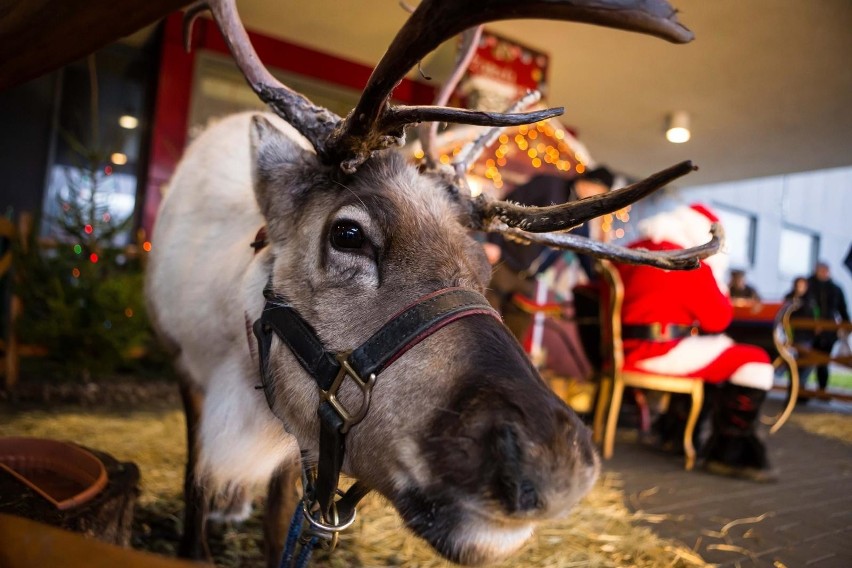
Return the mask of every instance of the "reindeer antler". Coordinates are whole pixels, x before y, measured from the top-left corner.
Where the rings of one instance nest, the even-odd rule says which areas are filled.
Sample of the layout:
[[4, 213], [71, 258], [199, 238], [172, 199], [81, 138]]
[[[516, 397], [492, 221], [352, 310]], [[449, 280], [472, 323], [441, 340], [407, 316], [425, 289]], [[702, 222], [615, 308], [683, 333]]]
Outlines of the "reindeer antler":
[[685, 161], [654, 174], [639, 182], [615, 191], [573, 202], [545, 207], [530, 207], [514, 204], [510, 202], [492, 200], [483, 195], [477, 199], [476, 209], [481, 217], [480, 226], [487, 227], [490, 221], [497, 220], [509, 227], [516, 227], [532, 233], [543, 233], [570, 229], [596, 217], [619, 210], [659, 189], [672, 181], [697, 169], [690, 161]]
[[[279, 82], [260, 62], [239, 19], [234, 0], [204, 0], [190, 7], [185, 16], [185, 32], [188, 46], [192, 22], [203, 10], [210, 10], [230, 50], [251, 88], [272, 110], [285, 119], [311, 143], [323, 161], [338, 164], [346, 173], [353, 173], [375, 151], [404, 143], [404, 127], [419, 122], [446, 122], [498, 127], [533, 123], [562, 114], [562, 107], [524, 113], [494, 113], [435, 106], [390, 106], [389, 99], [393, 90], [412, 67], [449, 37], [487, 22], [510, 19], [540, 18], [582, 22], [654, 35], [677, 43], [685, 43], [693, 38], [692, 33], [677, 21], [676, 11], [664, 0], [423, 0], [397, 35], [371, 76], [356, 107], [344, 120]], [[550, 207], [525, 207], [481, 197], [472, 202], [474, 223], [480, 228], [523, 240], [586, 252], [613, 259], [641, 258], [640, 262], [647, 263], [660, 255], [642, 256], [632, 252], [567, 234], [547, 235], [535, 234], [564, 230], [593, 218], [622, 208], [694, 169], [690, 162], [683, 162], [624, 189], [601, 196]], [[720, 238], [715, 237], [697, 252], [692, 249], [680, 253], [691, 259], [718, 251]], [[664, 255], [668, 267], [684, 265], [677, 254]], [[472, 160], [464, 159], [456, 164], [456, 177]]]
[[307, 98], [288, 88], [273, 77], [260, 62], [238, 17], [234, 0], [202, 0], [187, 12], [187, 27], [204, 8], [211, 11], [238, 65], [255, 93], [310, 141], [321, 158], [328, 163], [339, 163], [344, 171], [351, 173], [375, 151], [403, 143], [406, 125], [422, 122], [437, 121], [492, 126], [511, 126], [535, 122], [561, 114], [562, 108], [518, 114], [490, 113], [442, 107], [403, 106], [391, 107], [388, 102], [392, 91], [410, 69], [445, 40], [467, 29], [491, 21], [532, 18], [556, 19], [589, 23], [655, 35], [671, 41], [683, 43], [692, 40], [692, 33], [677, 21], [675, 10], [664, 0], [437, 0], [423, 0], [397, 35], [371, 76], [355, 109], [342, 122], [339, 116], [310, 102]]
[[186, 50], [190, 50], [192, 23], [203, 12], [209, 10], [237, 64], [252, 90], [277, 114], [286, 120], [311, 143], [319, 154], [323, 154], [328, 140], [335, 127], [343, 119], [326, 108], [313, 104], [309, 99], [287, 87], [273, 76], [260, 61], [239, 18], [234, 0], [202, 0], [188, 8], [184, 17], [184, 38]]
[[[455, 63], [452, 72], [440, 89], [433, 103], [436, 106], [445, 106], [466, 71], [474, 56], [484, 27], [480, 25], [464, 31], [461, 36], [461, 43], [458, 50]], [[438, 166], [433, 153], [435, 149], [435, 140], [437, 136], [438, 122], [430, 122], [421, 124], [419, 135], [426, 167], [432, 170]]]
[[[453, 161], [453, 167], [458, 178], [462, 178], [465, 174], [479, 158], [485, 149], [492, 144], [505, 129], [504, 127], [491, 127], [465, 146], [459, 153], [458, 157]], [[541, 98], [541, 93], [536, 90], [534, 91], [529, 91], [506, 110], [506, 113], [514, 113], [525, 109], [539, 102]]]
[[643, 264], [671, 270], [697, 269], [699, 260], [718, 253], [725, 241], [722, 226], [714, 223], [708, 242], [698, 247], [675, 251], [641, 251], [600, 242], [564, 231], [605, 214], [614, 212], [642, 198], [684, 175], [698, 169], [688, 160], [654, 174], [639, 182], [612, 192], [568, 203], [546, 207], [527, 207], [504, 201], [496, 201], [482, 195], [473, 201], [472, 225], [488, 232], [497, 232], [509, 238], [526, 244], [537, 244], [589, 254], [596, 257], [634, 264]]
[[715, 223], [711, 226], [710, 239], [707, 243], [691, 248], [666, 251], [650, 251], [643, 249], [633, 249], [596, 241], [569, 233], [533, 233], [499, 224], [493, 229], [511, 239], [526, 244], [536, 244], [588, 254], [600, 258], [631, 264], [641, 264], [669, 270], [688, 270], [698, 268], [700, 260], [718, 253], [724, 243], [724, 232], [720, 224]]
[[388, 101], [393, 90], [412, 67], [444, 41], [468, 28], [491, 21], [514, 19], [541, 18], [583, 22], [650, 34], [678, 43], [689, 42], [694, 36], [677, 21], [675, 10], [664, 0], [466, 0], [423, 0], [397, 35], [370, 77], [357, 106], [335, 130], [328, 146], [331, 159], [339, 162], [345, 171], [352, 172], [371, 155], [373, 151], [404, 143], [404, 129], [406, 125], [428, 120], [494, 126], [510, 126], [534, 122], [562, 114], [561, 108], [524, 114], [487, 113], [433, 107], [427, 113], [423, 107], [391, 107]]

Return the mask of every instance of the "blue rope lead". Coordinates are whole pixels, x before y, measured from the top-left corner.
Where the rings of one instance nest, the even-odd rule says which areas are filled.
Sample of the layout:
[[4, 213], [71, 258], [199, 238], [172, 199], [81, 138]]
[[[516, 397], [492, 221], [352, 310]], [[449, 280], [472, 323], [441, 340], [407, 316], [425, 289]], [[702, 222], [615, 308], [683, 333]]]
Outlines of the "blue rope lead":
[[[281, 560], [279, 564], [279, 568], [290, 568], [296, 552], [296, 546], [302, 531], [303, 519], [303, 511], [302, 504], [300, 501], [296, 503], [296, 507], [290, 523], [284, 549], [282, 553]], [[304, 564], [297, 564], [297, 568], [301, 568]], [[300, 558], [304, 553], [304, 548]]]
[[313, 536], [308, 543], [303, 546], [294, 568], [305, 568], [310, 560], [312, 553], [318, 542], [318, 538]]

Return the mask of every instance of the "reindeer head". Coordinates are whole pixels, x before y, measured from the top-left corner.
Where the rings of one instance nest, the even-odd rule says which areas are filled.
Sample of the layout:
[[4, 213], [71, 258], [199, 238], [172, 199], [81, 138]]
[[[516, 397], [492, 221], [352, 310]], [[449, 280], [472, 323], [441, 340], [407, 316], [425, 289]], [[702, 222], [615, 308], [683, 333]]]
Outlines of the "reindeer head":
[[[389, 498], [410, 527], [449, 559], [469, 563], [489, 562], [512, 551], [527, 539], [535, 521], [562, 515], [588, 490], [596, 477], [598, 462], [587, 431], [571, 410], [551, 393], [513, 337], [497, 318], [485, 311], [447, 325], [410, 349], [377, 376], [368, 413], [347, 435], [344, 470]], [[468, 235], [468, 207], [446, 187], [443, 177], [421, 174], [394, 152], [370, 158], [353, 175], [320, 163], [315, 154], [305, 152], [263, 118], [256, 118], [253, 127], [257, 195], [268, 224], [273, 259], [272, 286], [313, 328], [328, 350], [339, 354], [354, 350], [409, 304], [438, 290], [456, 287], [483, 293], [491, 273], [480, 244]], [[301, 371], [291, 352], [285, 348], [272, 351], [269, 385], [272, 408], [311, 456], [317, 456], [319, 393], [312, 378]], [[339, 394], [345, 408], [358, 408], [363, 394], [348, 380]]]
[[[522, 114], [489, 114], [437, 107], [391, 107], [389, 93], [411, 66], [449, 36], [485, 21], [509, 18], [548, 17], [593, 22], [685, 40], [689, 37], [665, 2], [588, 1], [538, 2], [424, 0], [413, 14], [373, 74], [356, 109], [344, 121], [281, 85], [259, 65], [231, 4], [224, 0], [209, 4], [237, 60], [255, 91], [304, 138], [294, 134], [290, 126], [255, 117], [250, 131], [256, 200], [267, 223], [271, 261], [270, 305], [283, 302], [302, 319], [327, 352], [345, 355], [374, 339], [412, 305], [421, 306], [453, 289], [481, 299], [491, 273], [482, 248], [471, 236], [471, 229], [498, 230], [516, 238], [671, 268], [694, 265], [715, 246], [654, 256], [553, 233], [618, 209], [692, 169], [687, 162], [627, 188], [582, 202], [536, 209], [485, 199], [471, 200], [459, 175], [433, 168], [420, 171], [389, 147], [399, 144], [406, 124], [432, 120], [497, 125], [528, 123], [558, 114], [553, 110]], [[573, 412], [550, 391], [514, 338], [482, 299], [477, 308], [405, 344], [371, 381], [373, 398], [368, 412], [347, 433], [343, 470], [390, 499], [410, 528], [450, 560], [472, 564], [494, 562], [518, 548], [541, 520], [563, 516], [592, 485], [599, 465], [587, 431]], [[312, 461], [319, 456], [321, 421], [314, 411], [324, 400], [308, 370], [318, 366], [294, 348], [292, 339], [271, 339], [265, 384], [269, 404]], [[362, 407], [364, 390], [345, 379], [336, 396], [344, 408]]]

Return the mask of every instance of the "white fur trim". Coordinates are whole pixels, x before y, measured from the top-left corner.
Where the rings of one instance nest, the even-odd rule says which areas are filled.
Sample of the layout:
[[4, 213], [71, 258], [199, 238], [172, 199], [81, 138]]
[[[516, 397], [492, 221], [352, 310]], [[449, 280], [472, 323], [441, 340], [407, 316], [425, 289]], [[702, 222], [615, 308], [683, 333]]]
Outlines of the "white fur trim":
[[656, 243], [667, 241], [684, 247], [684, 237], [680, 219], [671, 211], [659, 213], [639, 222], [638, 227], [640, 233], [647, 238]]
[[684, 206], [678, 208], [675, 212], [682, 221], [685, 234], [685, 242], [682, 244], [686, 247], [698, 246], [707, 242], [710, 238], [710, 231], [712, 223], [706, 216], [690, 207]]
[[[660, 213], [639, 222], [638, 227], [641, 234], [655, 243], [666, 241], [687, 248], [699, 246], [709, 241], [711, 237], [710, 232], [712, 223], [707, 217], [688, 206], [681, 206], [673, 210]], [[723, 250], [718, 253], [704, 260], [711, 270], [721, 291], [728, 294], [726, 279], [729, 263], [728, 253]]]
[[774, 380], [774, 371], [772, 365], [767, 363], [759, 363], [754, 362], [747, 363], [738, 368], [731, 377], [730, 383], [738, 385], [767, 391], [772, 388]]
[[708, 241], [710, 237], [711, 220], [691, 207], [680, 206], [673, 210], [660, 213], [641, 221], [638, 225], [640, 232], [648, 238], [656, 243], [667, 241], [686, 248], [700, 245]]
[[650, 372], [673, 375], [684, 375], [693, 373], [705, 367], [717, 359], [720, 355], [734, 344], [732, 339], [724, 335], [688, 337], [681, 341], [667, 353], [659, 356], [643, 360], [637, 363], [637, 367]]

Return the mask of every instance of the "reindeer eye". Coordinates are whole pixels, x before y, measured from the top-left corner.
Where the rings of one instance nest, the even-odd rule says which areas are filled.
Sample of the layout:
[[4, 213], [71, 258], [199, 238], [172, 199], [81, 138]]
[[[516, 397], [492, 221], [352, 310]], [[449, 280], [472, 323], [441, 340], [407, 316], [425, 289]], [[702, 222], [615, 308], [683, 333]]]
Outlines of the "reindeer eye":
[[334, 223], [331, 228], [330, 237], [331, 244], [336, 248], [342, 250], [357, 250], [363, 247], [365, 240], [362, 228], [356, 222], [345, 220], [341, 220]]

